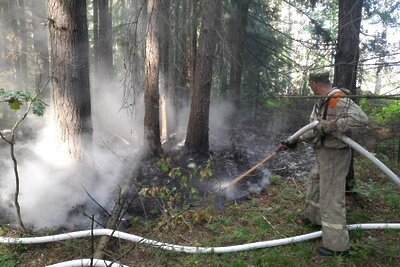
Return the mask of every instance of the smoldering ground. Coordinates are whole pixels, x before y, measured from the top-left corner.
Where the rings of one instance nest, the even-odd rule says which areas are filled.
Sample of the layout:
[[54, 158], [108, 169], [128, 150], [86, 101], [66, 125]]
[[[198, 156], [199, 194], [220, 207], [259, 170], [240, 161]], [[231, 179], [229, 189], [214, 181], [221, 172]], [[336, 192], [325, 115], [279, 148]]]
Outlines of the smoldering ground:
[[[122, 91], [121, 84], [98, 80], [92, 94], [92, 112], [94, 128], [93, 137], [94, 141], [93, 152], [88, 164], [79, 164], [71, 162], [67, 152], [57, 136], [51, 115], [51, 102], [43, 118], [30, 115], [23, 124], [35, 134], [26, 141], [24, 134], [16, 139], [16, 154], [21, 185], [20, 200], [22, 218], [26, 224], [38, 227], [57, 227], [66, 225], [90, 226], [91, 220], [81, 214], [71, 213], [74, 207], [84, 207], [87, 214], [96, 213], [97, 206], [92, 199], [107, 209], [111, 210], [119, 189], [128, 179], [132, 179], [133, 170], [140, 160], [140, 148], [143, 137], [143, 100], [139, 96], [133, 113], [121, 108]], [[236, 137], [231, 135], [232, 123], [229, 119], [232, 108], [225, 100], [212, 97], [210, 109], [210, 149], [222, 157], [216, 157], [216, 162], [221, 160], [214, 177], [221, 183], [232, 179], [259, 161], [268, 152], [273, 150], [274, 139], [267, 125], [248, 124], [240, 120], [233, 122], [239, 133]], [[6, 143], [2, 142], [0, 189], [2, 213], [15, 214], [13, 199], [15, 184], [12, 161]], [[269, 182], [270, 172], [264, 168], [256, 174], [243, 180], [239, 187], [229, 191], [225, 196], [229, 199], [240, 197], [253, 193], [258, 194]], [[178, 111], [170, 104], [166, 110], [175, 110], [169, 120], [174, 122], [171, 133], [176, 139], [168, 143], [169, 149], [180, 149], [184, 142], [189, 115], [189, 104]], [[243, 150], [245, 155], [243, 164], [237, 164], [237, 153]], [[205, 187], [209, 185], [198, 185]]]

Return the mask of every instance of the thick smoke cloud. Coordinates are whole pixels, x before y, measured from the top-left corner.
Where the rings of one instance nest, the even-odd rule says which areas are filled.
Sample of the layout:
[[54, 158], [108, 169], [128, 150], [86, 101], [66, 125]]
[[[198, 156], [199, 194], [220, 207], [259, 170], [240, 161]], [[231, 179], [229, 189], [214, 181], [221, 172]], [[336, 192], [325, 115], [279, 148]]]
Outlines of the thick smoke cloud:
[[[136, 165], [136, 154], [139, 150], [142, 136], [140, 129], [142, 115], [133, 116], [120, 109], [122, 93], [118, 84], [102, 83], [107, 84], [107, 88], [96, 88], [97, 92], [93, 98], [94, 144], [92, 157], [89, 164], [84, 164], [71, 160], [66, 149], [57, 137], [51, 114], [51, 106], [47, 108], [45, 117], [39, 117], [29, 116], [24, 122], [24, 129], [28, 129], [35, 136], [28, 139], [26, 135], [17, 136], [16, 145], [16, 155], [20, 180], [20, 203], [23, 221], [28, 225], [32, 225], [36, 228], [69, 225], [90, 225], [90, 220], [79, 214], [71, 212], [74, 207], [86, 207], [88, 213], [94, 212], [94, 203], [89, 197], [86, 191], [100, 204], [110, 210], [118, 190], [129, 177]], [[13, 200], [15, 189], [15, 181], [12, 162], [7, 144], [3, 141], [1, 145], [1, 151], [0, 202], [1, 210], [7, 209], [10, 214], [15, 214]]]

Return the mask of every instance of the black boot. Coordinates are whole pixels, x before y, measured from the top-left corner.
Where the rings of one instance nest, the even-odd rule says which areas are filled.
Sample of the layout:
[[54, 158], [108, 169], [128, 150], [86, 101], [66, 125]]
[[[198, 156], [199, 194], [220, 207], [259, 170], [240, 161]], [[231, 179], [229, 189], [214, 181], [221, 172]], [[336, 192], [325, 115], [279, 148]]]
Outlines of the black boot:
[[326, 248], [322, 246], [318, 248], [318, 254], [322, 256], [344, 256], [348, 254], [349, 252], [349, 250], [343, 251], [334, 251]]

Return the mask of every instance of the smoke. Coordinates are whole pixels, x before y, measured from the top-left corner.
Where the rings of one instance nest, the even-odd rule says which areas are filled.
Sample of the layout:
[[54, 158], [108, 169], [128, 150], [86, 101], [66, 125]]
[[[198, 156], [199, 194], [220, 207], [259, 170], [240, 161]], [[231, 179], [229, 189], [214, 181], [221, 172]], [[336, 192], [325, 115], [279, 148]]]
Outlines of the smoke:
[[[71, 159], [65, 144], [61, 143], [54, 126], [50, 106], [46, 111], [46, 117], [37, 117], [30, 115], [23, 123], [23, 135], [17, 137], [15, 154], [17, 159], [20, 179], [20, 202], [22, 218], [25, 224], [38, 228], [47, 227], [74, 226], [80, 227], [90, 226], [90, 220], [79, 213], [73, 211], [74, 207], [85, 208], [85, 212], [90, 215], [96, 213], [96, 206], [91, 198], [107, 209], [111, 209], [119, 187], [124, 185], [131, 176], [138, 160], [137, 154], [142, 136], [140, 125], [143, 121], [139, 105], [137, 116], [132, 116], [120, 108], [122, 95], [120, 85], [98, 80], [104, 87], [97, 87], [92, 101], [93, 105], [94, 140], [93, 151], [87, 163], [77, 162]], [[1, 157], [0, 164], [1, 169], [0, 184], [0, 212], [7, 210], [9, 214], [15, 214], [13, 200], [15, 189], [15, 179], [8, 145], [3, 140], [0, 144]]]
[[[92, 109], [92, 118], [94, 127], [93, 140], [93, 153], [88, 164], [73, 161], [68, 154], [68, 149], [59, 139], [51, 112], [52, 106], [47, 107], [44, 117], [37, 117], [30, 115], [23, 123], [22, 136], [18, 135], [16, 142], [16, 155], [20, 180], [20, 202], [22, 218], [26, 225], [32, 225], [36, 228], [78, 225], [90, 225], [89, 219], [73, 212], [73, 207], [85, 207], [87, 213], [96, 212], [95, 205], [86, 192], [100, 204], [109, 209], [113, 205], [116, 192], [130, 177], [140, 157], [141, 145], [143, 138], [143, 100], [139, 96], [135, 103], [135, 110], [133, 114], [122, 108], [123, 90], [120, 84], [103, 80], [99, 77], [92, 77], [91, 85]], [[15, 214], [13, 200], [15, 189], [15, 178], [8, 145], [3, 141], [0, 145], [1, 158], [0, 158], [0, 215], [4, 217], [4, 213]], [[229, 140], [228, 133], [227, 120], [230, 108], [228, 104], [213, 100], [210, 109], [210, 146]], [[189, 104], [177, 110], [172, 101], [168, 101], [167, 109], [174, 114], [169, 120], [170, 129], [176, 136], [176, 141], [181, 143], [185, 139], [190, 108]], [[40, 24], [44, 20], [42, 14], [36, 22], [37, 28], [43, 34], [35, 33], [43, 44], [47, 43], [47, 28]], [[36, 17], [43, 13], [44, 7], [38, 7], [32, 3], [32, 17]], [[0, 79], [12, 74], [1, 73]], [[12, 110], [6, 109], [7, 113], [13, 114]], [[139, 71], [143, 67], [138, 63]], [[132, 87], [142, 88], [137, 84]], [[0, 42], [0, 46], [7, 45]], [[0, 125], [1, 130], [5, 125]]]

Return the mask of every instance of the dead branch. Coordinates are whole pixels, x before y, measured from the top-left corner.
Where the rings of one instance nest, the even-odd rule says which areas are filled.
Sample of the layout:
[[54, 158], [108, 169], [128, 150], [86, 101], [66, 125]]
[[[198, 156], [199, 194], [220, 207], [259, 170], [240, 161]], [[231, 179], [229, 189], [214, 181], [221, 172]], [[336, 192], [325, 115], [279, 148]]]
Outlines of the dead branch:
[[91, 200], [101, 209], [110, 217], [111, 217], [111, 214], [99, 203], [94, 199], [86, 189], [86, 188], [83, 187], [84, 190]]
[[[126, 202], [127, 195], [129, 190], [128, 185], [125, 185], [120, 191], [118, 199], [111, 213], [111, 215], [108, 221], [107, 220], [106, 228], [109, 229], [116, 229], [123, 209], [124, 205]], [[110, 236], [104, 236], [102, 237], [101, 237], [94, 253], [93, 257], [97, 259], [102, 259], [104, 256], [104, 251], [108, 243], [111, 238]]]

